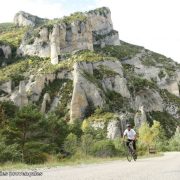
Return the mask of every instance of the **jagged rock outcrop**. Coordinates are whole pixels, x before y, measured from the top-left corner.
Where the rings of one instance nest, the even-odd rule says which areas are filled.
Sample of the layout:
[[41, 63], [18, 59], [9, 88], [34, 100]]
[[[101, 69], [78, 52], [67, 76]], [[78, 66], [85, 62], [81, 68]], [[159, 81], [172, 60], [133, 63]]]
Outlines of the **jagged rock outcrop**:
[[34, 26], [38, 24], [42, 23], [47, 20], [45, 19], [43, 19], [36, 16], [30, 14], [23, 11], [19, 11], [19, 12], [15, 14], [14, 19], [14, 21], [15, 25], [20, 26]]
[[19, 90], [13, 93], [10, 98], [11, 98], [11, 99], [14, 103], [16, 105], [21, 108], [22, 107], [28, 105], [28, 99], [25, 86], [25, 82], [23, 81], [21, 81], [19, 85]]
[[12, 92], [12, 82], [10, 79], [9, 81], [4, 83], [1, 85], [0, 86], [0, 90], [1, 90], [9, 94], [13, 93]]
[[12, 55], [12, 51], [10, 46], [8, 45], [0, 45], [0, 57], [2, 58], [6, 58], [7, 59], [11, 57]]
[[87, 110], [88, 112], [88, 108], [93, 105], [95, 107], [101, 107], [103, 106], [105, 102], [102, 96], [102, 92], [92, 83], [88, 81], [87, 80], [83, 75], [84, 71], [85, 71], [91, 74], [92, 72], [91, 73], [92, 68], [87, 68], [92, 66], [92, 64], [90, 63], [88, 64], [84, 62], [80, 63], [76, 63], [74, 66], [74, 79], [73, 86], [74, 86], [72, 99], [71, 104], [71, 110], [70, 114], [71, 118], [71, 122], [74, 122], [72, 121], [80, 119], [82, 120], [85, 116]]
[[44, 98], [43, 96], [43, 101], [41, 107], [41, 112], [44, 113], [46, 112], [47, 108], [47, 103], [51, 103], [49, 102], [51, 101], [49, 93], [45, 93]]
[[175, 80], [168, 80], [164, 82], [161, 82], [158, 84], [161, 89], [165, 89], [169, 91], [171, 93], [179, 97], [180, 93], [179, 95], [179, 89], [178, 82]]
[[135, 127], [138, 128], [142, 125], [141, 124], [147, 121], [146, 112], [145, 114], [144, 108], [145, 107], [141, 106], [138, 111], [135, 115], [134, 119]]
[[[8, 100], [12, 100], [17, 106], [22, 107], [30, 103], [35, 103], [42, 113], [54, 112], [64, 119], [68, 122], [73, 123], [77, 120], [91, 119], [90, 125], [96, 130], [101, 129], [107, 133], [106, 135], [110, 140], [120, 136], [126, 128], [126, 124], [134, 122], [138, 129], [143, 122], [152, 120], [167, 121], [161, 124], [166, 125], [173, 119], [172, 124], [178, 122], [180, 118], [179, 108], [180, 66], [171, 59], [141, 47], [129, 44], [119, 40], [119, 36], [118, 32], [114, 30], [111, 18], [111, 11], [107, 8], [102, 8], [83, 13], [76, 13], [62, 19], [46, 20], [37, 17], [24, 12], [20, 12], [16, 14], [14, 21], [17, 26], [32, 26], [27, 28], [23, 28], [15, 27], [19, 34], [18, 41], [23, 37], [19, 48], [14, 46], [13, 36], [5, 43], [4, 36], [1, 41], [0, 52], [1, 66], [7, 66], [0, 69], [0, 101]], [[9, 33], [8, 29], [3, 25], [2, 31]], [[30, 57], [17, 59], [17, 63], [14, 63], [19, 56], [28, 56]], [[98, 118], [101, 113], [105, 113], [104, 119]], [[47, 61], [50, 58], [53, 65], [49, 65]], [[19, 90], [17, 85], [21, 79], [25, 79], [19, 85]], [[116, 115], [116, 118], [110, 117], [108, 113]], [[35, 56], [44, 57], [50, 57], [48, 58], [37, 58], [37, 62]], [[17, 50], [17, 57], [14, 51], [15, 47]], [[168, 118], [163, 118], [166, 114]], [[19, 46], [16, 40], [16, 45]]]
[[[123, 76], [122, 66], [120, 62], [118, 61], [103, 61], [99, 62], [90, 63], [86, 62], [80, 62], [75, 64], [74, 67], [74, 87], [72, 100], [71, 105], [71, 121], [73, 121], [77, 119], [83, 119], [83, 118], [88, 110], [91, 106], [96, 108], [99, 107], [103, 107], [105, 103], [105, 92], [108, 91], [113, 91], [118, 93], [122, 96], [128, 98], [130, 98], [130, 94], [128, 89], [126, 80]], [[99, 71], [103, 68], [104, 68], [104, 72], [105, 78], [98, 80], [94, 77], [94, 81], [92, 77], [95, 76], [93, 71]], [[99, 86], [96, 84], [99, 83]]]
[[39, 100], [41, 93], [45, 86], [46, 85], [50, 84], [49, 83], [54, 81], [56, 77], [56, 75], [54, 74], [46, 74], [44, 75], [37, 75], [36, 77], [32, 76], [30, 77], [29, 81], [26, 85], [26, 91], [31, 98], [31, 101], [36, 102]]
[[[38, 37], [34, 37], [34, 42], [31, 44], [29, 44], [29, 39], [33, 36], [31, 32], [27, 33], [22, 43], [17, 52], [18, 54], [23, 56], [26, 55], [36, 55], [42, 57], [51, 57], [52, 64], [58, 64], [59, 56], [64, 53], [71, 52], [79, 50], [87, 49], [92, 50], [94, 45], [98, 45], [102, 46], [109, 45], [120, 45], [119, 36], [117, 31], [113, 30], [113, 27], [111, 17], [111, 11], [107, 8], [102, 8], [100, 13], [98, 13], [98, 10], [91, 11], [83, 14], [85, 20], [80, 21], [78, 19], [68, 24], [66, 23], [58, 23], [53, 26], [52, 30], [49, 30], [45, 27], [40, 30]], [[29, 19], [33, 19], [30, 23], [27, 17], [25, 22], [34, 25], [34, 21], [34, 17]], [[21, 23], [20, 19], [19, 25], [24, 23], [23, 19]], [[17, 17], [25, 15], [21, 13]]]
[[164, 107], [163, 102], [163, 100], [158, 92], [154, 90], [150, 89], [145, 89], [141, 90], [138, 94], [135, 99], [135, 103], [134, 105], [136, 110], [137, 110], [141, 107], [143, 106], [146, 112], [153, 111], [160, 111], [162, 112]]
[[[144, 64], [144, 59], [147, 60], [152, 53], [150, 51], [148, 52], [143, 49], [140, 53], [136, 54], [133, 58], [123, 61], [123, 64], [128, 64], [134, 66], [134, 72], [139, 75], [148, 80], [151, 81], [153, 80], [157, 82], [157, 86], [161, 89], [165, 89], [169, 91], [171, 93], [179, 97], [179, 86], [178, 86], [180, 79], [180, 74], [177, 70], [174, 74], [174, 76], [170, 77], [167, 72], [167, 69], [165, 69], [163, 64], [159, 64], [152, 61], [154, 60], [152, 59], [148, 61], [151, 61], [146, 64], [148, 65]], [[150, 62], [155, 64], [154, 66], [150, 65], [147, 64], [150, 63]], [[169, 66], [175, 66], [172, 62]], [[158, 77], [162, 74], [163, 77]]]
[[175, 103], [172, 103], [168, 102], [170, 103], [165, 103], [164, 107], [165, 106], [164, 110], [165, 108], [166, 112], [167, 112], [175, 118], [178, 119], [180, 119], [180, 117], [179, 106], [174, 104]]
[[107, 138], [110, 139], [114, 139], [122, 136], [120, 135], [122, 134], [120, 130], [120, 121], [116, 120], [113, 120], [109, 122], [107, 128]]

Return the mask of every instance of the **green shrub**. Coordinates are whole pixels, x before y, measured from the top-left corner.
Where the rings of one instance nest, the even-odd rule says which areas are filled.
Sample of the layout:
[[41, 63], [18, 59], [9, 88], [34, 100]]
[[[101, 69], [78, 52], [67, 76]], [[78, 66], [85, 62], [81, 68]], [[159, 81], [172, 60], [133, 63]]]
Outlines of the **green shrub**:
[[8, 161], [13, 162], [20, 161], [21, 157], [21, 153], [18, 148], [18, 144], [14, 144], [10, 145], [5, 144], [3, 140], [1, 140], [0, 143], [0, 163], [4, 163]]
[[83, 133], [81, 128], [82, 124], [83, 123], [79, 120], [76, 120], [74, 123], [70, 124], [69, 125], [69, 130], [68, 128], [69, 132], [70, 132], [77, 136], [79, 139], [81, 137], [82, 133]]
[[165, 135], [168, 139], [169, 138], [173, 136], [176, 129], [176, 126], [179, 124], [178, 121], [169, 114], [166, 112], [157, 112], [153, 111], [149, 113], [148, 116], [148, 121], [151, 122], [155, 119], [160, 122], [161, 126], [164, 130], [165, 131]]
[[125, 156], [126, 154], [126, 150], [122, 141], [120, 138], [117, 138], [113, 140], [113, 143], [117, 152], [117, 155], [120, 156]]
[[132, 57], [141, 51], [144, 48], [134, 45], [123, 42], [122, 41], [120, 46], [109, 46], [111, 45], [106, 46], [103, 48], [97, 48], [95, 49], [96, 51], [97, 52], [108, 55], [109, 56], [115, 57], [116, 58], [122, 60], [125, 58], [130, 58]]
[[141, 90], [145, 88], [157, 89], [157, 85], [153, 82], [143, 78], [132, 76], [131, 76], [128, 83], [129, 89], [132, 93], [133, 92], [137, 93]]
[[24, 162], [28, 164], [42, 164], [46, 162], [47, 160], [47, 158], [46, 153], [40, 152], [33, 152], [30, 151], [26, 152], [26, 153], [24, 157]]
[[49, 113], [46, 119], [46, 133], [45, 133], [47, 137], [48, 144], [50, 144], [49, 148], [45, 150], [47, 151], [46, 152], [52, 153], [51, 152], [55, 153], [59, 152], [59, 150], [63, 144], [63, 143], [65, 139], [69, 133], [68, 129], [68, 125], [66, 121], [62, 118], [59, 118], [56, 114], [52, 113], [50, 115]]
[[164, 78], [166, 75], [163, 70], [161, 70], [158, 75], [160, 79]]
[[137, 152], [139, 156], [145, 155], [148, 154], [148, 145], [140, 141], [138, 141], [137, 144]]
[[112, 141], [108, 140], [103, 140], [95, 142], [92, 148], [92, 153], [94, 156], [101, 157], [112, 157], [116, 155], [116, 151], [115, 146]]
[[78, 146], [78, 140], [76, 135], [72, 133], [70, 133], [66, 138], [64, 142], [64, 143], [63, 147], [65, 151], [71, 153], [71, 154], [75, 154], [76, 151]]
[[17, 48], [20, 44], [24, 34], [27, 29], [24, 27], [17, 27], [11, 24], [6, 24], [2, 23], [4, 24], [0, 24], [0, 44], [7, 44], [11, 46], [12, 47]]
[[93, 143], [93, 136], [90, 134], [84, 134], [86, 135], [82, 135], [81, 138], [81, 146], [82, 152], [86, 154], [90, 154]]
[[177, 131], [174, 136], [170, 139], [169, 144], [169, 149], [172, 151], [180, 151], [180, 132]]
[[25, 143], [23, 151], [24, 156], [23, 157], [23, 161], [28, 164], [41, 164], [47, 161], [47, 153], [46, 155], [44, 148], [45, 150], [48, 145], [46, 145], [46, 144], [42, 142], [38, 142], [38, 140], [34, 141], [33, 141]]
[[114, 112], [120, 111], [120, 110], [124, 111], [122, 110], [127, 110], [129, 107], [128, 103], [128, 99], [124, 97], [121, 96], [121, 94], [114, 91], [111, 91], [109, 90], [105, 92], [106, 98], [106, 103], [107, 101], [109, 111]]

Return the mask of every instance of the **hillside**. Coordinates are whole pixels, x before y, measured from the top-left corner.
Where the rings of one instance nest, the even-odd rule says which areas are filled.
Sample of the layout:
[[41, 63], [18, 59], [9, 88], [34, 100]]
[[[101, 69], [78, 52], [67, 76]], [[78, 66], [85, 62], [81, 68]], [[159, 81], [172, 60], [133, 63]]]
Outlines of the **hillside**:
[[[180, 123], [180, 65], [171, 59], [140, 46], [133, 45], [119, 40], [119, 35], [117, 31], [113, 29], [113, 24], [111, 20], [111, 11], [104, 7], [84, 13], [78, 12], [67, 17], [51, 20], [43, 19], [21, 11], [15, 15], [14, 23], [6, 23], [0, 24], [0, 90], [1, 126], [4, 127], [8, 118], [14, 118], [17, 112], [32, 105], [34, 107], [27, 110], [36, 113], [40, 111], [42, 115], [46, 115], [52, 123], [57, 119], [61, 119], [65, 123], [76, 124], [80, 122], [85, 126], [89, 126], [100, 132], [100, 128], [108, 139], [114, 139], [122, 134], [127, 122], [131, 122], [138, 129], [143, 122], [148, 122], [151, 126], [155, 120], [160, 122], [168, 138], [174, 134], [176, 128]], [[34, 118], [30, 124], [36, 123]], [[32, 109], [36, 106], [37, 112]], [[59, 142], [60, 147], [63, 142]]]

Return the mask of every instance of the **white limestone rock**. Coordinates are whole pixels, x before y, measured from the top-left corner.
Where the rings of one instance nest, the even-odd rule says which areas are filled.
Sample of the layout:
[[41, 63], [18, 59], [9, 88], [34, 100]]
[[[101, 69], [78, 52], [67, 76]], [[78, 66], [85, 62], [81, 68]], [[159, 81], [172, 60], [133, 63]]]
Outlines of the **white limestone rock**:
[[146, 122], [147, 120], [146, 114], [143, 106], [139, 107], [139, 109], [137, 113], [135, 114], [134, 119], [135, 127], [138, 128], [142, 125], [142, 123]]
[[12, 51], [10, 46], [8, 45], [0, 45], [0, 50], [2, 50], [4, 58], [9, 59], [12, 55]]
[[51, 101], [49, 93], [45, 93], [43, 99], [43, 101], [41, 107], [41, 112], [44, 113], [46, 112], [47, 108], [47, 103], [51, 103], [49, 102]]
[[13, 93], [12, 92], [12, 82], [10, 79], [9, 81], [4, 83], [1, 85], [0, 84], [0, 89], [9, 94]]
[[19, 11], [19, 12], [15, 14], [14, 19], [14, 21], [15, 25], [20, 26], [36, 26], [34, 25], [39, 24], [47, 20], [45, 19], [43, 19], [36, 16], [30, 14], [23, 11]]
[[23, 81], [21, 81], [19, 85], [19, 91], [17, 91], [13, 92], [10, 98], [14, 103], [15, 105], [21, 108], [24, 106], [28, 105], [28, 101], [29, 103], [25, 87], [25, 82]]
[[112, 139], [112, 140], [119, 137], [120, 139], [121, 135], [120, 126], [120, 122], [117, 120], [113, 120], [109, 122], [107, 128], [107, 137], [108, 139]]
[[87, 70], [89, 69], [84, 69], [85, 66], [86, 68], [86, 63], [84, 62], [80, 62], [82, 63], [76, 63], [74, 66], [74, 77], [73, 86], [74, 86], [70, 112], [71, 122], [78, 119], [83, 119], [84, 116], [86, 111], [90, 104], [88, 103], [92, 103], [94, 106], [95, 107], [103, 107], [103, 106], [105, 102], [102, 96], [100, 89], [99, 89], [92, 83], [83, 77], [84, 70], [85, 70], [89, 73], [91, 73], [92, 72]]
[[162, 112], [164, 107], [163, 102], [163, 100], [158, 92], [154, 90], [150, 89], [142, 89], [142, 90], [138, 92], [138, 94], [135, 99], [134, 105], [134, 109], [137, 110], [138, 110], [140, 106], [141, 107], [143, 106], [145, 111], [147, 112], [152, 111], [158, 111]]

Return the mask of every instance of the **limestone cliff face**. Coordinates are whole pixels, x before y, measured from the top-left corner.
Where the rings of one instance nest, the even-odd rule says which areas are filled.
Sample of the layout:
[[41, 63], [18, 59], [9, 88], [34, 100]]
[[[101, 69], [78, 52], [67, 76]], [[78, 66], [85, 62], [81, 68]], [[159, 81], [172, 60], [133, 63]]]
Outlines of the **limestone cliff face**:
[[[100, 45], [101, 47], [107, 45], [120, 45], [119, 37], [118, 32], [113, 29], [110, 10], [107, 8], [102, 8], [100, 12], [96, 10], [88, 12], [83, 14], [84, 18], [83, 20], [75, 20], [69, 23], [63, 23], [65, 22], [54, 24], [51, 30], [46, 27], [42, 27], [38, 32], [39, 35], [37, 37], [33, 37], [33, 43], [29, 44], [29, 36], [32, 36], [31, 32], [27, 33], [27, 34], [17, 52], [20, 55], [36, 55], [42, 57], [51, 57], [52, 64], [57, 64], [59, 60], [60, 55], [64, 53], [69, 53], [74, 51], [86, 49], [93, 50], [93, 45]], [[17, 18], [16, 14], [15, 18], [19, 25], [23, 25], [24, 21], [21, 23], [21, 18]], [[30, 21], [25, 22], [30, 24], [30, 22], [35, 25], [35, 17]], [[18, 17], [23, 15], [21, 12]]]
[[20, 26], [34, 26], [40, 23], [44, 23], [43, 22], [47, 20], [45, 19], [39, 18], [39, 17], [32, 15], [23, 11], [19, 11], [19, 12], [15, 14], [14, 19], [14, 21], [15, 25]]
[[[118, 93], [122, 96], [128, 98], [130, 98], [130, 94], [128, 89], [127, 87], [127, 83], [123, 76], [122, 66], [120, 62], [118, 61], [103, 61], [101, 62], [89, 63], [83, 62], [74, 64], [74, 84], [73, 95], [71, 103], [71, 121], [80, 120], [78, 119], [83, 119], [85, 115], [89, 108], [93, 106], [95, 108], [102, 108], [104, 107], [106, 102], [105, 98], [107, 90], [108, 91], [113, 91]], [[97, 81], [98, 80], [94, 77], [96, 72], [102, 67], [107, 68], [113, 72], [115, 74], [108, 77], [107, 76], [102, 79]]]
[[[179, 92], [180, 92], [179, 86], [178, 85], [180, 82], [180, 74], [178, 70], [175, 72], [171, 72], [170, 76], [169, 74], [169, 70], [164, 67], [167, 65], [160, 63], [154, 63], [153, 60], [157, 60], [150, 56], [152, 56], [152, 52], [146, 52], [143, 48], [143, 50], [132, 58], [127, 60], [123, 61], [123, 64], [128, 64], [134, 66], [134, 70], [136, 74], [141, 76], [146, 79], [152, 81], [152, 80], [155, 81], [160, 89], [165, 89], [178, 97], [180, 96]], [[174, 63], [174, 62], [169, 63], [168, 67], [169, 66], [175, 68], [176, 66]], [[146, 62], [147, 60], [151, 62]], [[163, 57], [159, 57], [162, 58], [163, 60]]]
[[[76, 13], [62, 19], [48, 20], [37, 17], [24, 12], [17, 13], [13, 21], [17, 25], [14, 30], [19, 30], [26, 29], [18, 26], [28, 26], [28, 31], [26, 31], [20, 45], [15, 39], [16, 48], [12, 43], [14, 36], [6, 42], [2, 37], [0, 48], [0, 101], [6, 101], [11, 100], [20, 108], [31, 103], [36, 104], [41, 112], [45, 114], [51, 112], [62, 118], [68, 122], [73, 123], [77, 120], [91, 119], [90, 125], [96, 129], [104, 129], [107, 133], [107, 138], [112, 139], [120, 136], [125, 128], [128, 122], [133, 123], [138, 129], [143, 122], [151, 122], [158, 119], [168, 130], [168, 123], [171, 132], [174, 132], [173, 128], [180, 119], [180, 103], [179, 98], [180, 94], [180, 66], [171, 59], [138, 46], [132, 45], [119, 40], [119, 36], [118, 32], [114, 30], [111, 18], [111, 11], [107, 8], [101, 8], [83, 13]], [[99, 121], [98, 117], [100, 117], [99, 112], [103, 112], [102, 115], [103, 118]], [[40, 57], [49, 57], [49, 58], [38, 58]], [[15, 52], [17, 47], [17, 55]], [[25, 56], [23, 58], [18, 56]]]

